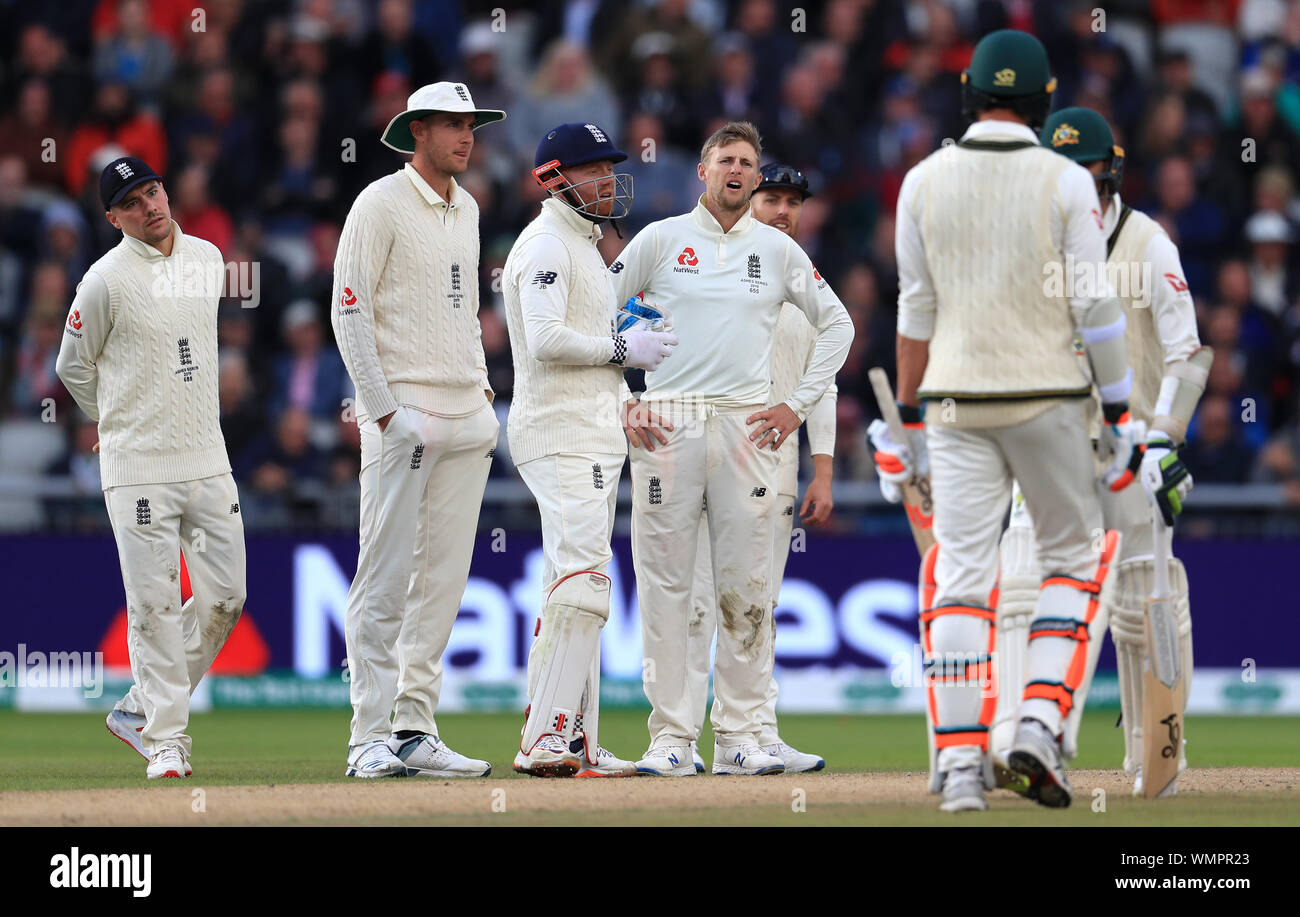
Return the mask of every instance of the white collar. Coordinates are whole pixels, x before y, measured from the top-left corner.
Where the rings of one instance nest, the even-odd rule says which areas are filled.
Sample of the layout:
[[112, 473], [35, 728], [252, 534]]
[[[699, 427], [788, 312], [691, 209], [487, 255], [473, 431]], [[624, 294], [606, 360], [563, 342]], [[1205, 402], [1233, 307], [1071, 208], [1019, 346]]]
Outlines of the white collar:
[[[162, 251], [152, 245], [123, 232], [123, 237], [130, 250], [150, 261], [166, 258]], [[183, 236], [179, 226], [176, 221], [172, 219], [172, 253], [175, 254]]]
[[542, 202], [543, 212], [547, 213], [567, 226], [583, 237], [588, 238], [594, 243], [602, 238], [603, 232], [599, 225], [584, 217], [567, 204], [550, 196]]
[[708, 233], [716, 235], [737, 235], [747, 232], [753, 225], [755, 221], [752, 214], [752, 205], [748, 204], [745, 211], [729, 232], [724, 232], [719, 222], [704, 205], [704, 197], [702, 193], [696, 206], [692, 212], [695, 223], [701, 229]]
[[453, 176], [450, 180], [450, 201], [444, 200], [428, 183], [415, 168], [411, 162], [404, 164], [404, 170], [417, 190], [431, 206], [454, 210], [458, 205], [457, 201], [460, 195], [459, 187]]
[[996, 138], [1005, 138], [1031, 141], [1034, 145], [1039, 145], [1039, 136], [1027, 125], [1015, 122], [996, 120], [974, 121], [966, 131], [962, 139], [982, 140]]

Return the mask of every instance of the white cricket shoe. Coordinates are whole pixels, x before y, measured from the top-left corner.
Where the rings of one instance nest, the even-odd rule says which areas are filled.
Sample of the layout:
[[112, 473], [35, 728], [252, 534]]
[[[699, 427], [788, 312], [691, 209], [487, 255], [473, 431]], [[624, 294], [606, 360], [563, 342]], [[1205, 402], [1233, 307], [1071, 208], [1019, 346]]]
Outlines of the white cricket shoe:
[[694, 776], [696, 772], [691, 756], [689, 745], [663, 745], [650, 747], [643, 758], [635, 762], [636, 774], [643, 775], [665, 777], [677, 777]]
[[405, 777], [407, 773], [406, 765], [393, 754], [386, 741], [377, 740], [363, 745], [349, 747], [346, 776], [361, 778]]
[[636, 763], [619, 758], [598, 744], [596, 748], [596, 759], [593, 764], [587, 760], [585, 752], [585, 740], [580, 736], [573, 741], [578, 747], [578, 754], [582, 765], [574, 777], [579, 778], [613, 778], [636, 776]]
[[451, 749], [438, 736], [425, 734], [402, 740], [390, 738], [387, 743], [389, 750], [406, 766], [406, 776], [453, 777], [485, 777], [491, 774], [491, 764], [486, 761], [468, 758]]
[[802, 752], [783, 742], [778, 742], [773, 744], [761, 746], [764, 752], [781, 759], [785, 767], [784, 773], [789, 774], [821, 771], [825, 766], [824, 759], [816, 755]]
[[151, 758], [147, 768], [147, 779], [170, 778], [184, 778], [191, 775], [192, 771], [181, 749], [173, 745], [165, 745]]
[[697, 775], [705, 773], [705, 764], [698, 750], [697, 742], [691, 741], [690, 748], [694, 767]]
[[1067, 778], [1058, 742], [1045, 724], [1033, 718], [1020, 719], [1017, 725], [1013, 747], [1008, 756], [1008, 764], [1011, 770], [1028, 778], [1029, 785], [1024, 795], [1046, 807], [1069, 807], [1074, 792]]
[[761, 746], [751, 742], [738, 745], [724, 746], [715, 743], [712, 771], [713, 775], [769, 775], [782, 774], [786, 768], [782, 759], [765, 751]]
[[982, 767], [963, 767], [950, 770], [945, 777], [942, 792], [943, 800], [939, 808], [944, 812], [985, 811], [988, 807], [985, 799]]
[[578, 755], [572, 752], [562, 736], [555, 734], [546, 734], [540, 737], [528, 753], [520, 751], [514, 759], [513, 768], [517, 772], [539, 777], [554, 777], [558, 778], [571, 777], [578, 772], [582, 763]]
[[115, 708], [106, 717], [106, 725], [109, 732], [133, 749], [146, 760], [150, 760], [150, 756], [144, 751], [141, 733], [146, 721], [145, 716], [127, 713]]

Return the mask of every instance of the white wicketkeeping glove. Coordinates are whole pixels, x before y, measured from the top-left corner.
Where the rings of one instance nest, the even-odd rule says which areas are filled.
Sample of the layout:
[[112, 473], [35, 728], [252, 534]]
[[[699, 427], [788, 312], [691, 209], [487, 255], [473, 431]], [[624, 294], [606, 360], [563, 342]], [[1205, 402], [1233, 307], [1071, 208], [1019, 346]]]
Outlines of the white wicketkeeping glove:
[[617, 332], [626, 332], [632, 330], [647, 330], [669, 332], [674, 331], [670, 314], [658, 304], [645, 299], [644, 294], [639, 293], [627, 300], [619, 310], [615, 327]]
[[675, 333], [638, 330], [631, 330], [620, 334], [615, 334], [615, 355], [612, 361], [625, 367], [654, 371], [667, 357], [671, 355], [679, 342]]
[[897, 503], [902, 499], [901, 485], [912, 478], [915, 473], [926, 477], [929, 473], [929, 460], [923, 423], [906, 426], [907, 442], [899, 443], [894, 439], [887, 423], [880, 418], [872, 422], [868, 428], [868, 438], [874, 449], [873, 454], [882, 494], [889, 503]]

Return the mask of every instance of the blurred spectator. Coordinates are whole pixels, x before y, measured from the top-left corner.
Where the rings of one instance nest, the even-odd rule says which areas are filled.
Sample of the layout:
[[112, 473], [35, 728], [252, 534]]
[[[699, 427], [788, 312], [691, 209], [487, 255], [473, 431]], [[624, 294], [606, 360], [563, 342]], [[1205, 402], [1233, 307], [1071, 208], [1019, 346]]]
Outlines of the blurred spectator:
[[62, 126], [53, 118], [51, 110], [51, 95], [47, 82], [38, 78], [31, 78], [22, 85], [15, 111], [0, 122], [0, 158], [11, 155], [22, 157], [30, 183], [51, 191], [63, 188], [63, 175], [58, 165], [58, 156], [66, 147], [66, 134]]
[[519, 96], [513, 86], [509, 85], [500, 65], [500, 50], [503, 46], [503, 32], [494, 32], [489, 22], [480, 20], [467, 25], [461, 34], [459, 47], [462, 60], [463, 80], [471, 89], [476, 105], [485, 110], [510, 110]]
[[640, 71], [640, 83], [624, 98], [623, 111], [644, 111], [657, 116], [669, 141], [680, 146], [697, 143], [699, 131], [685, 98], [674, 59], [675, 39], [665, 32], [647, 32], [638, 38], [631, 51]]
[[[144, 12], [148, 28], [166, 39], [174, 47], [179, 48], [185, 33], [193, 27], [195, 11], [205, 5], [222, 5], [218, 3], [196, 3], [192, 0], [148, 0]], [[123, 19], [131, 14], [127, 8], [137, 0], [100, 0], [91, 23], [93, 36], [97, 43], [107, 39], [122, 28]]]
[[624, 222], [631, 235], [650, 223], [686, 212], [693, 208], [701, 190], [696, 171], [698, 156], [673, 145], [665, 134], [662, 123], [658, 116], [640, 111], [629, 120], [623, 147], [630, 157], [617, 168], [633, 176], [634, 203], [630, 215]]
[[50, 88], [51, 110], [55, 116], [69, 126], [78, 124], [86, 110], [91, 82], [78, 60], [68, 54], [63, 41], [44, 24], [32, 23], [23, 29], [19, 37], [18, 56], [6, 73], [7, 97], [13, 97], [17, 92], [18, 87], [32, 78], [40, 78]]
[[714, 77], [702, 93], [695, 95], [697, 107], [695, 118], [697, 123], [720, 116], [728, 120], [748, 120], [758, 122], [761, 111], [765, 110], [765, 101], [760, 95], [760, 84], [756, 74], [755, 63], [746, 38], [737, 32], [721, 35], [714, 43]]
[[183, 232], [206, 240], [217, 246], [224, 258], [232, 249], [234, 230], [232, 220], [223, 208], [210, 199], [208, 190], [209, 182], [208, 172], [203, 166], [194, 165], [183, 170], [173, 184], [170, 198], [173, 219], [181, 226]]
[[[512, 135], [515, 147], [522, 152], [534, 150], [546, 131], [560, 124], [575, 121], [598, 123], [611, 137], [622, 137], [622, 121], [617, 103], [607, 84], [593, 70], [583, 47], [561, 39], [548, 47], [539, 65], [532, 85], [510, 112], [507, 126], [513, 125]], [[530, 153], [526, 158], [531, 167], [532, 158]]]
[[223, 343], [220, 348], [218, 387], [221, 425], [229, 457], [233, 467], [245, 463], [247, 449], [264, 433], [265, 419], [249, 372], [247, 359], [244, 352], [235, 348], [226, 348]]
[[1210, 292], [1212, 264], [1221, 256], [1227, 229], [1224, 217], [1216, 204], [1198, 193], [1190, 163], [1183, 156], [1170, 156], [1159, 165], [1155, 190], [1156, 199], [1144, 208], [1163, 226], [1178, 247], [1187, 282], [1194, 296], [1203, 296]]
[[166, 175], [168, 147], [163, 127], [156, 117], [138, 110], [127, 86], [123, 83], [110, 81], [100, 84], [94, 97], [94, 107], [88, 119], [77, 126], [72, 135], [65, 158], [65, 185], [73, 195], [79, 195], [88, 178], [87, 163], [100, 147], [112, 142], [145, 161], [161, 175]]
[[40, 257], [57, 263], [63, 270], [73, 288], [81, 279], [91, 262], [84, 219], [76, 206], [65, 199], [56, 199], [45, 207], [39, 227], [38, 250]]
[[1259, 211], [1246, 222], [1245, 235], [1251, 246], [1250, 280], [1253, 300], [1271, 314], [1280, 317], [1296, 294], [1295, 272], [1289, 269], [1288, 261], [1289, 247], [1294, 240], [1291, 227], [1285, 217], [1275, 212]]
[[340, 415], [337, 421], [337, 441], [328, 458], [327, 482], [336, 486], [347, 486], [357, 484], [360, 470], [360, 435], [359, 426], [354, 419]]
[[1172, 48], [1161, 53], [1159, 57], [1159, 88], [1165, 93], [1173, 95], [1180, 99], [1189, 119], [1199, 114], [1213, 121], [1218, 121], [1218, 110], [1212, 97], [1194, 84], [1191, 58], [1183, 48]]
[[340, 411], [347, 386], [347, 373], [337, 349], [324, 349], [324, 338], [316, 303], [301, 298], [288, 306], [282, 319], [283, 333], [289, 352], [276, 360], [272, 378], [272, 395], [268, 410], [274, 417], [289, 408], [305, 411], [318, 421], [333, 421]]
[[1196, 483], [1241, 483], [1246, 481], [1250, 473], [1253, 457], [1250, 448], [1242, 441], [1233, 421], [1233, 406], [1225, 397], [1207, 395], [1200, 404], [1196, 417], [1194, 436], [1189, 435], [1189, 442], [1181, 454]]
[[241, 475], [250, 479], [254, 489], [264, 495], [286, 495], [296, 483], [317, 479], [323, 470], [322, 458], [310, 442], [311, 418], [306, 411], [290, 407], [276, 418], [273, 434], [264, 434], [250, 447], [244, 460]]
[[[55, 367], [62, 336], [66, 304], [43, 301], [33, 303], [23, 324], [22, 338], [17, 351], [15, 373], [10, 399], [10, 415], [29, 419], [57, 419], [57, 412], [72, 405], [71, 398], [56, 374]], [[55, 414], [45, 415], [52, 403], [55, 407]]]
[[753, 60], [760, 63], [756, 70], [757, 85], [756, 94], [761, 110], [769, 110], [779, 96], [783, 71], [780, 66], [773, 66], [774, 62], [794, 61], [799, 48], [790, 29], [789, 15], [772, 0], [741, 0], [735, 19], [735, 30], [745, 37]]
[[148, 21], [145, 0], [118, 0], [116, 29], [98, 38], [94, 62], [94, 76], [99, 81], [119, 81], [129, 86], [142, 105], [154, 109], [159, 108], [161, 91], [171, 75], [175, 62], [172, 45], [152, 30]]
[[[370, 85], [380, 73], [401, 73], [415, 87], [438, 81], [442, 67], [434, 45], [412, 29], [413, 17], [411, 0], [379, 0], [376, 8], [375, 30], [369, 34], [355, 54], [358, 72], [365, 85]], [[476, 103], [482, 105], [477, 93], [477, 86], [473, 86]]]
[[594, 52], [601, 72], [609, 75], [616, 89], [624, 93], [634, 93], [642, 80], [636, 49], [637, 43], [648, 33], [665, 33], [672, 42], [673, 62], [685, 85], [693, 91], [703, 89], [707, 81], [711, 52], [711, 37], [705, 29], [691, 20], [688, 0], [652, 0], [646, 4], [626, 10], [613, 39], [594, 45]]
[[[41, 213], [41, 203], [27, 183], [27, 169], [24, 161], [19, 155], [0, 155], [0, 251], [11, 253], [25, 261], [30, 261], [36, 257], [37, 239], [35, 229], [39, 224]], [[4, 322], [4, 314], [0, 311], [0, 322]]]
[[[209, 193], [225, 208], [246, 207], [258, 188], [262, 165], [254, 121], [250, 115], [239, 109], [235, 95], [235, 76], [230, 68], [222, 66], [207, 71], [199, 81], [196, 97], [191, 105], [177, 111], [172, 121], [171, 141], [175, 156], [187, 166], [197, 165], [205, 168], [210, 180]], [[299, 88], [297, 83], [289, 83], [283, 92], [287, 95]], [[316, 118], [321, 117], [321, 107], [317, 93]]]

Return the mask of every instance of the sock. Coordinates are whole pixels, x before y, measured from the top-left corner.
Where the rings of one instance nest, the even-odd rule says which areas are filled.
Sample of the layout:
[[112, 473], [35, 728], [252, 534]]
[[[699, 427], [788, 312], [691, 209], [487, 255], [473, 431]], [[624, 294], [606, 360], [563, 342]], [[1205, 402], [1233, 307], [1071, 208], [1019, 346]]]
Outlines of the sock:
[[393, 737], [400, 741], [403, 741], [420, 736], [425, 735], [425, 734], [417, 730], [400, 730], [393, 733]]

